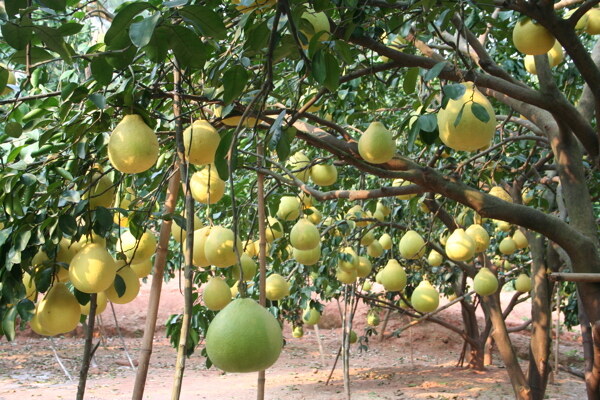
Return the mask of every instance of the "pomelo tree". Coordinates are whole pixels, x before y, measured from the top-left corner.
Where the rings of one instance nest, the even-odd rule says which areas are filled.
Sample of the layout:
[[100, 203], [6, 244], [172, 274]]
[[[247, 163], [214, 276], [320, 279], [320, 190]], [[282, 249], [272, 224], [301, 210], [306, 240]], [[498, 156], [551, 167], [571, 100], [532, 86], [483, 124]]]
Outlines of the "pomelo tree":
[[[343, 0], [293, 1], [170, 1], [83, 3], [69, 0], [3, 1], [0, 49], [4, 66], [0, 69], [1, 163], [0, 298], [1, 333], [11, 340], [15, 334], [15, 320], [47, 335], [75, 328], [72, 320], [48, 330], [44, 315], [55, 297], [88, 306], [90, 332], [101, 295], [116, 302], [132, 296], [136, 273], [155, 251], [153, 292], [148, 315], [156, 310], [162, 277], [185, 271], [186, 311], [170, 320], [168, 330], [180, 354], [175, 387], [180, 385], [186, 358], [200, 342], [216, 312], [226, 302], [221, 291], [212, 310], [195, 302], [196, 288], [220, 274], [244, 296], [258, 298], [278, 317], [301, 327], [321, 306], [319, 301], [341, 296], [354, 307], [359, 297], [375, 306], [397, 307], [398, 298], [408, 306], [415, 290], [414, 310], [402, 311], [418, 318], [434, 307], [418, 293], [433, 295], [424, 278], [441, 292], [460, 296], [464, 328], [449, 327], [466, 339], [472, 367], [483, 368], [484, 345], [492, 331], [518, 399], [543, 399], [548, 375], [553, 284], [547, 272], [566, 268], [575, 273], [600, 274], [598, 230], [598, 115], [600, 92], [598, 1], [491, 1], [487, 2]], [[519, 366], [504, 320], [519, 296], [503, 311], [499, 301], [499, 287], [524, 273], [531, 275], [532, 333], [528, 374]], [[591, 274], [576, 284], [582, 333], [588, 337], [586, 382], [589, 398], [599, 397], [600, 285]], [[134, 399], [142, 396], [155, 322], [149, 317]], [[365, 278], [374, 281], [379, 271], [386, 298], [359, 291]], [[259, 258], [258, 275], [240, 278], [253, 268], [243, 256]], [[474, 309], [481, 304], [489, 322], [479, 328]], [[76, 276], [87, 267], [103, 286]], [[101, 252], [106, 262], [90, 263], [89, 249]], [[345, 321], [345, 350], [351, 333], [351, 309]], [[115, 275], [107, 290], [105, 270]]]

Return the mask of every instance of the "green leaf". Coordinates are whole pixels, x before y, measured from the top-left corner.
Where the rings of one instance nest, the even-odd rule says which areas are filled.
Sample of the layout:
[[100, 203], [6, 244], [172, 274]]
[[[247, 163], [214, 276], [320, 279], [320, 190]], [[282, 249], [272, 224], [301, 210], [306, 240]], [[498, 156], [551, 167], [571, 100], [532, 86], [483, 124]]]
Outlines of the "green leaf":
[[485, 108], [485, 107], [480, 104], [476, 102], [473, 102], [471, 108], [472, 113], [474, 114], [477, 119], [484, 123], [486, 123], [490, 120], [490, 116], [488, 112]]
[[58, 222], [59, 228], [62, 232], [70, 236], [73, 236], [77, 231], [77, 223], [75, 218], [71, 215], [67, 214], [62, 214], [59, 218]]
[[182, 26], [170, 26], [171, 33], [169, 45], [182, 68], [201, 68], [210, 54], [210, 50], [208, 46], [203, 43], [196, 34], [191, 30]]
[[420, 131], [420, 129], [418, 121], [417, 122], [413, 124], [409, 132], [408, 139], [407, 147], [409, 151], [413, 150], [415, 140]]
[[18, 25], [11, 22], [7, 22], [1, 26], [2, 35], [8, 44], [12, 47], [17, 50], [21, 50], [26, 48], [27, 43], [31, 40], [32, 34], [32, 30], [29, 28], [22, 27]]
[[135, 2], [127, 5], [120, 10], [114, 18], [110, 27], [104, 37], [104, 41], [108, 46], [112, 45], [114, 40], [129, 26], [133, 18], [140, 13], [153, 6], [147, 2]]
[[103, 110], [106, 106], [106, 99], [103, 95], [96, 93], [89, 95], [89, 99], [101, 110]]
[[7, 14], [11, 17], [13, 17], [18, 14], [19, 14], [19, 10], [27, 8], [27, 0], [9, 0], [4, 2]]
[[84, 305], [84, 306], [90, 302], [91, 298], [91, 294], [82, 292], [80, 291], [76, 288], [74, 288], [74, 295], [78, 301], [80, 305]]
[[122, 297], [125, 294], [126, 290], [126, 285], [124, 280], [119, 273], [115, 277], [114, 283], [114, 287], [118, 297]]
[[326, 73], [326, 78], [324, 84], [326, 88], [333, 92], [337, 89], [339, 85], [340, 71], [339, 63], [335, 57], [329, 53], [326, 53], [325, 57]]
[[64, 11], [66, 7], [66, 0], [37, 0], [35, 1], [44, 7], [49, 8], [56, 11]]
[[324, 52], [320, 49], [313, 56], [311, 65], [312, 65], [311, 71], [314, 78], [316, 82], [320, 83], [324, 83], [327, 76], [327, 68], [325, 60], [325, 56]]
[[17, 309], [18, 313], [22, 320], [27, 321], [29, 321], [33, 315], [33, 313], [35, 309], [35, 305], [31, 300], [27, 299], [22, 299], [17, 305]]
[[437, 116], [434, 114], [427, 114], [419, 116], [418, 123], [420, 129], [423, 130], [427, 132], [433, 132], [437, 127]]
[[231, 142], [233, 138], [233, 131], [229, 129], [226, 134], [222, 136], [218, 147], [215, 154], [215, 166], [219, 174], [219, 176], [222, 180], [227, 181], [229, 175], [227, 155]]
[[[40, 47], [32, 46], [29, 53], [29, 59], [30, 63], [37, 63], [52, 60], [54, 57], [49, 52], [44, 49]], [[17, 64], [26, 65], [26, 55], [25, 50], [20, 50], [11, 55], [10, 59], [13, 63]]]
[[229, 104], [243, 93], [249, 78], [246, 69], [240, 65], [235, 65], [224, 73], [223, 78], [223, 82], [224, 90], [223, 99], [225, 104]]
[[38, 182], [36, 176], [30, 173], [25, 173], [20, 177], [20, 181], [26, 186], [30, 186]]
[[196, 5], [184, 6], [179, 10], [179, 14], [187, 21], [194, 25], [198, 29], [206, 36], [212, 37], [216, 39], [221, 40], [226, 38], [226, 28], [223, 22], [223, 18], [218, 14], [209, 8], [204, 6]]
[[62, 59], [66, 62], [70, 64], [72, 61], [72, 57], [73, 51], [68, 44], [64, 41], [63, 37], [58, 30], [50, 27], [44, 26], [37, 26], [37, 25], [32, 28], [36, 34], [46, 45], [50, 50], [55, 52], [59, 54]]
[[403, 89], [406, 94], [410, 94], [414, 93], [416, 86], [417, 81], [419, 74], [419, 68], [417, 67], [413, 67], [408, 69], [408, 70], [404, 76], [403, 83]]
[[141, 22], [132, 23], [129, 29], [129, 35], [131, 42], [139, 48], [146, 46], [150, 41], [153, 34], [155, 28], [161, 17], [161, 13], [158, 12], [153, 15], [140, 21]]
[[448, 63], [447, 61], [443, 61], [436, 64], [428, 71], [426, 73], [424, 76], [424, 80], [427, 82], [437, 77]]
[[466, 103], [464, 103], [461, 108], [454, 122], [454, 127], [456, 127], [460, 124]]
[[462, 84], [451, 84], [447, 85], [444, 85], [442, 89], [444, 95], [454, 100], [455, 100], [461, 97], [465, 92], [466, 87]]
[[5, 89], [7, 84], [9, 73], [7, 69], [1, 66], [0, 67], [0, 94]]
[[113, 69], [108, 63], [104, 57], [96, 57], [91, 60], [90, 66], [92, 75], [97, 82], [102, 85], [108, 85], [112, 81]]
[[94, 230], [102, 236], [110, 231], [113, 225], [113, 215], [108, 209], [99, 206], [94, 210], [96, 219], [94, 227]]
[[4, 315], [2, 322], [2, 329], [8, 341], [14, 340], [15, 336], [15, 321], [17, 314], [17, 308], [13, 306]]
[[68, 36], [76, 34], [80, 32], [83, 27], [83, 25], [77, 23], [71, 22], [69, 22], [62, 25], [58, 28], [58, 32], [62, 34], [64, 36]]
[[166, 58], [168, 53], [169, 47], [169, 28], [162, 26], [158, 26], [154, 31], [153, 35], [149, 43], [142, 50], [150, 61], [157, 63], [162, 63]]

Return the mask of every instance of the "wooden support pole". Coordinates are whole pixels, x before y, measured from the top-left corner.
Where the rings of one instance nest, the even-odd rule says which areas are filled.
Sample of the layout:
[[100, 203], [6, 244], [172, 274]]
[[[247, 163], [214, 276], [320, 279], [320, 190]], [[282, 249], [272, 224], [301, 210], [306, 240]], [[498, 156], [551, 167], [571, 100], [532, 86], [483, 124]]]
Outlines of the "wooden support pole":
[[586, 282], [590, 283], [595, 282], [600, 282], [600, 273], [549, 273], [549, 279], [553, 281], [557, 281], [559, 282], [563, 281], [580, 282]]

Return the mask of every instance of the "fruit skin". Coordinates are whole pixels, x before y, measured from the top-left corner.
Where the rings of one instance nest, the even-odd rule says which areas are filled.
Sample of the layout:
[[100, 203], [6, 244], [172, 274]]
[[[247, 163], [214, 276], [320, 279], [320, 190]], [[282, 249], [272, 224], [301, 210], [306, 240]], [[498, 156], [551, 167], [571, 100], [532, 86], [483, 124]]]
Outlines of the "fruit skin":
[[[178, 244], [185, 240], [187, 236], [187, 232], [185, 228], [181, 228], [173, 219], [171, 226], [171, 233], [174, 239]], [[194, 231], [201, 229], [202, 226], [202, 222], [198, 216], [194, 215]], [[184, 214], [180, 215], [185, 218]]]
[[600, 34], [600, 9], [596, 8], [593, 8], [586, 12], [587, 19], [585, 23], [585, 30], [588, 34], [592, 35], [596, 35]]
[[309, 266], [316, 264], [319, 260], [321, 256], [321, 245], [319, 242], [319, 245], [312, 249], [306, 250], [299, 250], [293, 247], [292, 254], [294, 259], [301, 264]]
[[512, 239], [515, 243], [517, 249], [523, 249], [527, 247], [528, 247], [528, 241], [525, 235], [518, 229], [517, 229], [514, 234], [513, 233]]
[[310, 165], [310, 160], [303, 152], [297, 152], [289, 158], [287, 162], [287, 166], [294, 176], [303, 182], [307, 182], [310, 172], [310, 168], [307, 167]]
[[[530, 55], [526, 55], [524, 59], [524, 66], [527, 72], [531, 73], [533, 75], [537, 75], [537, 68], [535, 62], [534, 56]], [[554, 62], [553, 56], [552, 56], [549, 51], [548, 56], [548, 60], [550, 65], [553, 66]]]
[[429, 265], [433, 267], [436, 267], [442, 264], [443, 260], [443, 256], [435, 250], [431, 250], [428, 256], [427, 260]]
[[210, 324], [206, 334], [206, 349], [208, 356], [216, 367], [226, 372], [253, 372], [265, 370], [275, 363], [279, 357], [283, 344], [283, 337], [281, 328], [277, 320], [263, 307], [253, 300], [248, 298], [242, 298], [233, 301], [216, 315]]
[[68, 289], [64, 283], [55, 283], [38, 305], [36, 310], [36, 314], [39, 324], [48, 335], [56, 335], [68, 332], [76, 328], [79, 322], [81, 309], [79, 304], [76, 298]]
[[299, 217], [301, 210], [301, 204], [300, 200], [296, 197], [292, 196], [281, 196], [278, 210], [276, 214], [279, 219], [287, 221], [291, 221], [295, 220]]
[[380, 318], [378, 314], [377, 313], [369, 312], [368, 316], [367, 317], [367, 324], [371, 326], [378, 326], [380, 322]]
[[140, 173], [145, 171], [152, 167], [157, 161], [159, 153], [159, 145], [157, 137], [154, 131], [149, 127], [145, 123], [141, 116], [134, 114], [130, 114], [125, 116], [112, 132], [109, 139], [108, 148], [109, 161], [114, 168], [123, 173]]
[[346, 271], [340, 268], [336, 268], [336, 279], [342, 283], [345, 284], [352, 284], [357, 281], [358, 273], [356, 269], [348, 271]]
[[289, 283], [280, 275], [275, 273], [268, 276], [265, 285], [265, 291], [267, 299], [274, 301], [280, 300], [289, 295], [290, 294], [289, 287]]
[[205, 168], [201, 171], [195, 172], [190, 179], [190, 188], [193, 198], [197, 201], [203, 204], [214, 204], [221, 200], [225, 192], [225, 182], [220, 178], [217, 170], [213, 163], [210, 166]]
[[91, 243], [83, 247], [75, 256], [72, 260], [69, 267], [69, 277], [74, 286], [83, 293], [96, 293], [101, 292], [107, 289], [112, 285], [116, 275], [116, 271], [117, 267], [114, 260], [104, 246], [95, 243]]
[[219, 277], [211, 277], [204, 287], [202, 294], [202, 298], [206, 307], [210, 310], [215, 311], [223, 310], [231, 301], [231, 292], [229, 287], [223, 279]]
[[357, 276], [361, 278], [363, 278], [367, 277], [370, 273], [372, 269], [372, 265], [370, 261], [365, 257], [361, 256], [359, 256], [359, 261], [357, 269]]
[[517, 248], [515, 243], [513, 239], [509, 237], [505, 237], [500, 243], [499, 246], [499, 250], [502, 254], [509, 255], [513, 254], [516, 250]]
[[539, 55], [546, 54], [553, 46], [555, 42], [555, 39], [547, 29], [541, 25], [533, 22], [528, 18], [523, 18], [516, 23], [512, 34], [513, 42], [518, 51], [530, 55]]
[[422, 237], [417, 232], [413, 230], [409, 230], [404, 234], [399, 243], [399, 249], [400, 253], [404, 258], [409, 259], [417, 259], [423, 256], [426, 250], [425, 243]]
[[321, 186], [329, 186], [334, 184], [337, 180], [338, 174], [337, 169], [334, 165], [322, 164], [318, 164], [311, 167], [310, 171], [310, 175], [312, 180], [316, 185]]
[[[257, 265], [255, 261], [251, 257], [244, 252], [240, 257], [242, 272], [245, 281], [251, 281], [256, 274], [257, 270]], [[236, 281], [240, 281], [240, 269], [239, 265], [233, 265], [232, 276]]]
[[207, 120], [195, 120], [192, 125], [184, 130], [183, 135], [183, 139], [185, 150], [185, 154], [191, 164], [202, 166], [200, 165], [210, 164], [214, 162], [215, 153], [220, 142], [220, 136], [214, 127]]
[[36, 286], [35, 281], [29, 273], [25, 272], [23, 272], [22, 282], [25, 288], [25, 293], [26, 291], [25, 297], [33, 302], [35, 302], [37, 295], [37, 290]]
[[[106, 295], [105, 292], [100, 292], [97, 294], [97, 298], [96, 303], [97, 303], [96, 310], [96, 315], [99, 315], [104, 312], [108, 303], [108, 300]], [[86, 304], [82, 305], [80, 305], [81, 309], [81, 314], [85, 315], [89, 315], [90, 311], [90, 304], [89, 300]]]
[[475, 244], [475, 252], [477, 253], [485, 251], [488, 247], [490, 242], [490, 237], [486, 230], [481, 225], [477, 224], [472, 224], [466, 229], [465, 233], [472, 239]]
[[356, 343], [358, 341], [358, 337], [355, 331], [353, 330], [351, 330], [349, 336], [349, 343], [352, 344]]
[[497, 225], [497, 229], [501, 231], [506, 232], [510, 231], [511, 227], [511, 224], [505, 221], [499, 220], [494, 220], [495, 224]]
[[386, 233], [384, 233], [378, 240], [382, 246], [384, 250], [390, 250], [392, 247], [393, 243], [390, 235]]
[[292, 334], [294, 338], [299, 338], [303, 337], [304, 333], [302, 326], [297, 326], [293, 328], [293, 330]]
[[120, 297], [113, 283], [109, 288], [105, 290], [106, 297], [112, 302], [116, 304], [126, 304], [134, 300], [138, 295], [140, 288], [140, 283], [137, 275], [130, 266], [123, 266], [118, 270], [117, 275], [121, 277], [125, 284], [125, 291]]
[[205, 257], [209, 264], [221, 268], [225, 268], [237, 263], [236, 251], [234, 247], [234, 239], [238, 254], [242, 255], [242, 243], [238, 236], [234, 238], [235, 235], [232, 230], [219, 226], [213, 226], [205, 241], [204, 250]]
[[316, 325], [320, 320], [321, 316], [320, 312], [316, 309], [315, 308], [311, 308], [309, 309], [305, 309], [303, 312], [302, 318], [303, 322], [307, 325]]
[[[457, 151], [467, 151], [471, 152], [489, 146], [493, 138], [496, 128], [496, 119], [494, 111], [490, 102], [471, 82], [466, 82], [462, 84], [466, 88], [463, 96], [457, 99], [450, 99], [445, 108], [440, 110], [437, 115], [437, 120], [440, 138], [445, 145]], [[489, 120], [485, 122], [480, 121], [472, 111], [474, 102], [484, 108], [489, 116]], [[462, 109], [462, 114], [459, 123], [455, 126], [456, 120]]]
[[[394, 179], [392, 183], [392, 187], [397, 187], [408, 186], [412, 184], [412, 182], [403, 180], [404, 179]], [[398, 195], [395, 197], [401, 200], [409, 200], [417, 196], [417, 194], [406, 194], [402, 195]]]
[[432, 312], [436, 310], [439, 304], [439, 294], [435, 288], [431, 285], [429, 281], [423, 280], [415, 289], [412, 294], [411, 299], [411, 304], [414, 309], [422, 313], [428, 313]]
[[474, 256], [476, 245], [472, 238], [468, 235], [467, 235], [463, 229], [455, 229], [446, 241], [445, 250], [448, 257], [449, 258], [454, 261], [465, 261], [470, 260]]
[[367, 254], [371, 257], [376, 258], [380, 257], [383, 253], [384, 250], [381, 244], [378, 240], [374, 240], [372, 243], [367, 246]]
[[358, 144], [358, 150], [360, 155], [364, 160], [374, 164], [381, 164], [389, 162], [394, 157], [396, 146], [392, 133], [380, 122], [376, 121], [371, 123], [367, 129], [359, 139]]
[[132, 235], [130, 231], [124, 231], [121, 235], [117, 242], [117, 250], [124, 253], [128, 261], [135, 263], [139, 263], [150, 258], [155, 253], [157, 245], [156, 238], [153, 233], [147, 230], [147, 231], [143, 233], [139, 240], [139, 244], [137, 244], [137, 239]]
[[320, 242], [320, 235], [318, 230], [316, 226], [306, 219], [300, 219], [293, 227], [290, 233], [290, 244], [295, 248], [299, 250], [309, 250], [314, 248], [318, 246]]
[[498, 281], [496, 277], [488, 268], [484, 267], [476, 274], [473, 280], [474, 284], [474, 288], [475, 292], [481, 296], [487, 296], [493, 294], [497, 291], [498, 287]]
[[515, 281], [515, 289], [519, 292], [523, 293], [527, 293], [531, 291], [532, 287], [532, 282], [531, 278], [527, 275], [523, 273], [519, 275]]
[[493, 196], [497, 197], [503, 200], [511, 203], [513, 202], [512, 198], [508, 192], [506, 190], [499, 186], [495, 186], [490, 189], [489, 194]]
[[406, 286], [407, 278], [406, 273], [402, 267], [397, 260], [390, 259], [386, 265], [382, 270], [380, 279], [382, 284], [387, 291], [402, 291]]
[[280, 221], [273, 217], [267, 217], [266, 235], [266, 239], [267, 243], [270, 243], [277, 239], [282, 237], [284, 232], [284, 228]]
[[88, 191], [81, 197], [84, 199], [89, 199], [89, 206], [92, 211], [99, 206], [106, 208], [110, 208], [113, 203], [115, 195], [115, 188], [111, 179], [107, 175], [103, 175], [99, 173], [93, 173], [90, 182], [91, 186], [92, 185]]
[[344, 258], [338, 258], [338, 269], [339, 269], [345, 272], [349, 272], [356, 271], [357, 267], [358, 267], [359, 261], [358, 257], [355, 251], [350, 247], [345, 247], [341, 252], [341, 254], [344, 254]]
[[[346, 215], [345, 218], [350, 221], [351, 221], [357, 225], [355, 226], [363, 227], [368, 225], [369, 223], [368, 221], [354, 222], [354, 220], [367, 218], [368, 216], [363, 210], [361, 206], [362, 205], [355, 205], [348, 210]], [[353, 229], [352, 225], [351, 227], [350, 225], [351, 230]]]
[[[307, 219], [311, 222], [316, 225], [320, 223], [322, 219], [322, 214], [319, 210], [314, 207], [307, 207], [306, 209], [305, 207], [305, 214]], [[308, 210], [310, 210], [310, 214], [306, 212]]]

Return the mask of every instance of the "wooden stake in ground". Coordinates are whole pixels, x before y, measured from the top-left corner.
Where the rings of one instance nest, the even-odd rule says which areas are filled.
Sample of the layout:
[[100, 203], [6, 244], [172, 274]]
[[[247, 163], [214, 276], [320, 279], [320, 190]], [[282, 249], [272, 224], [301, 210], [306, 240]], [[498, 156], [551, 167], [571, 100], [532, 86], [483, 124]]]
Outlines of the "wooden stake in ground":
[[[171, 230], [172, 220], [163, 220], [161, 224], [159, 240], [155, 257], [151, 288], [146, 316], [146, 320], [143, 339], [138, 360], [138, 365], [132, 398], [132, 400], [142, 400], [151, 356], [153, 348], [153, 342], [156, 325], [158, 309], [159, 305], [169, 240]], [[177, 166], [173, 174], [169, 180], [165, 203], [165, 213], [170, 214], [174, 212], [180, 185], [180, 174]]]
[[[259, 304], [264, 307], [266, 304], [266, 291], [265, 293], [266, 280], [266, 218], [264, 196], [264, 175], [259, 172], [257, 178], [258, 213], [259, 239]], [[257, 400], [264, 400], [265, 384], [266, 379], [265, 375], [265, 371], [259, 371], [257, 385]], [[257, 162], [262, 166], [264, 154], [264, 148], [261, 142], [258, 146], [259, 161]]]

